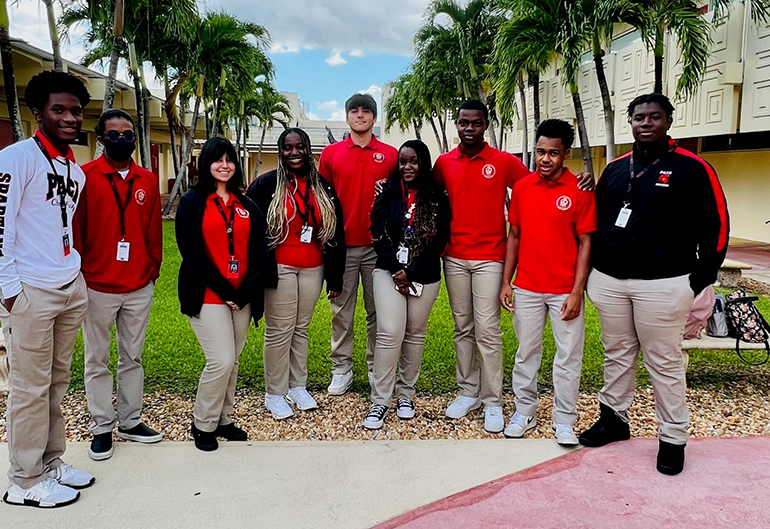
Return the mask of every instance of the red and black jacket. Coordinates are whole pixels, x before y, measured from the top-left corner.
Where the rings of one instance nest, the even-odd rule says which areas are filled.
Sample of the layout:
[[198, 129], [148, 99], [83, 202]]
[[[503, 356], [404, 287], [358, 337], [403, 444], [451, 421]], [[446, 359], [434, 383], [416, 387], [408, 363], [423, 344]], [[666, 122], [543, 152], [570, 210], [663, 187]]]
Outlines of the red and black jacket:
[[[596, 189], [596, 202], [598, 226], [592, 242], [592, 267], [617, 279], [640, 279], [649, 280], [667, 278], [690, 274], [690, 287], [696, 294], [715, 281], [726, 254], [729, 234], [729, 219], [725, 197], [713, 167], [693, 153], [677, 147], [668, 140], [643, 151], [635, 144], [631, 152], [611, 162], [603, 172]], [[616, 226], [616, 222], [624, 203], [632, 211], [625, 227]], [[631, 159], [637, 177], [631, 183]]]

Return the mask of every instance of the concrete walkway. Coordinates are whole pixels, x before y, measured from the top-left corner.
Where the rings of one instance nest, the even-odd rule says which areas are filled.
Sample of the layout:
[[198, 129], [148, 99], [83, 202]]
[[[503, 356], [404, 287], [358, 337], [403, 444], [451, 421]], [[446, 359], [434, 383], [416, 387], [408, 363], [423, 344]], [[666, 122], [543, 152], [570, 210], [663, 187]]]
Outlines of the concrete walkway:
[[[79, 528], [254, 528], [366, 528], [463, 491], [569, 453], [551, 440], [497, 440], [461, 441], [402, 441], [222, 443], [219, 450], [210, 454], [197, 451], [191, 443], [166, 442], [151, 446], [116, 442], [114, 457], [101, 463], [89, 460], [85, 443], [70, 444], [64, 460], [97, 476], [97, 483], [82, 492], [82, 498], [72, 506], [52, 510], [0, 505], [0, 529]], [[0, 444], [0, 472], [7, 470], [7, 444]]]

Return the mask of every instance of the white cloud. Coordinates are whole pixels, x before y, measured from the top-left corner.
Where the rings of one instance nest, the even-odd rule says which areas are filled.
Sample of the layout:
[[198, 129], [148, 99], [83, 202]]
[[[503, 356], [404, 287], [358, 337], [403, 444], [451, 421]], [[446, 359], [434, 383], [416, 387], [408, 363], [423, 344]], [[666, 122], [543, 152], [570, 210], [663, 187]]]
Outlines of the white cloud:
[[326, 101], [318, 104], [318, 108], [321, 110], [329, 111], [333, 111], [339, 108], [339, 104], [336, 100], [332, 100], [330, 101]]
[[309, 120], [313, 120], [317, 121], [321, 119], [320, 118], [317, 114], [310, 112], [309, 111], [306, 115]]
[[361, 58], [365, 56], [365, 52], [363, 50], [359, 49], [353, 49], [349, 54], [350, 56], [358, 58]]
[[299, 53], [300, 49], [300, 46], [296, 44], [290, 44], [284, 45], [275, 43], [271, 47], [269, 52], [277, 54], [288, 53]]
[[335, 52], [325, 60], [326, 63], [333, 67], [341, 65], [346, 64], [348, 61], [342, 57], [340, 51]]
[[332, 121], [346, 121], [346, 114], [344, 110], [345, 109], [339, 109], [332, 112], [330, 119]]
[[380, 86], [374, 85], [370, 85], [370, 87], [365, 90], [361, 91], [361, 93], [366, 93], [371, 95], [376, 98], [380, 97], [382, 92], [382, 88]]

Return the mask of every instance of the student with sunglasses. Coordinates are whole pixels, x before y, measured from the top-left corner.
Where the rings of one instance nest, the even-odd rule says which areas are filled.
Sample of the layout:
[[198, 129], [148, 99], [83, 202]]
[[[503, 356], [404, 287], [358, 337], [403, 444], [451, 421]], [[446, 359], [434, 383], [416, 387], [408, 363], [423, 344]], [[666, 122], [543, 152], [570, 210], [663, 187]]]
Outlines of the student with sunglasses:
[[[158, 177], [132, 161], [137, 139], [132, 117], [121, 109], [111, 109], [102, 114], [96, 127], [97, 140], [104, 146], [104, 154], [83, 166], [87, 180], [75, 218], [75, 245], [82, 255], [82, 271], [88, 287], [89, 306], [84, 325], [85, 365], [85, 381], [87, 400], [92, 419], [90, 429], [93, 436], [88, 456], [97, 461], [112, 457], [112, 433], [117, 424], [119, 438], [144, 443], [153, 443], [161, 440], [163, 435], [146, 426], [141, 420], [144, 374], [141, 359], [153, 296], [155, 282], [159, 275], [162, 256], [162, 231], [160, 198]], [[112, 325], [115, 325], [118, 350], [117, 379], [117, 415], [112, 403], [113, 376], [109, 368]]]

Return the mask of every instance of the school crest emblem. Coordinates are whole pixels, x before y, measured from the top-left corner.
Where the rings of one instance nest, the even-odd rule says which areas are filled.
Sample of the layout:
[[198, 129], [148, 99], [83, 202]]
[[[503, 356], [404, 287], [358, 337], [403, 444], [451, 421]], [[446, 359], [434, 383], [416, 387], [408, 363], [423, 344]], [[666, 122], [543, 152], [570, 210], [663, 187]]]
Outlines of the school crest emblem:
[[249, 212], [245, 209], [239, 206], [236, 206], [235, 210], [236, 212], [239, 216], [240, 217], [244, 219], [248, 219], [250, 215], [249, 216]]
[[142, 189], [138, 189], [135, 193], [135, 200], [139, 205], [143, 205], [146, 200], [147, 196], [147, 195], [146, 191]]
[[564, 211], [569, 210], [572, 204], [572, 200], [569, 196], [563, 195], [558, 198], [556, 202], [556, 206], [558, 210]]
[[494, 177], [496, 173], [496, 169], [494, 165], [490, 164], [486, 164], [482, 169], [482, 174], [485, 178], [490, 179]]
[[385, 157], [382, 153], [378, 152], [375, 152], [373, 155], [373, 160], [377, 163], [383, 163]]
[[659, 177], [657, 183], [656, 181], [656, 186], [663, 187], [669, 187], [669, 180], [672, 173], [672, 171], [660, 171]]

